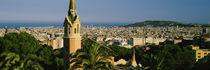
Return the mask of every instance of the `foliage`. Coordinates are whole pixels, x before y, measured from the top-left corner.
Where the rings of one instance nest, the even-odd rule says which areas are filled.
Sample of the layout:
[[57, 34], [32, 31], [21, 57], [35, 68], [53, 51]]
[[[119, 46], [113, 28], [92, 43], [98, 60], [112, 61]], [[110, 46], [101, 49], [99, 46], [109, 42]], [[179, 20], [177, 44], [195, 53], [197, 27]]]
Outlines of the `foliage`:
[[102, 45], [100, 46], [102, 47], [98, 50], [102, 51], [106, 51], [108, 55], [112, 56], [116, 56], [117, 53], [115, 51], [119, 51], [116, 49], [117, 50], [113, 50], [113, 47], [112, 49], [113, 46], [107, 46], [100, 44], [93, 40], [89, 38], [84, 38], [82, 41], [82, 49], [88, 49], [89, 47], [87, 46], [92, 46], [92, 44]]
[[[62, 53], [63, 55], [63, 49], [61, 49], [53, 50], [51, 46], [45, 45], [40, 45], [38, 41], [31, 35], [26, 33], [10, 33], [3, 36], [5, 37], [0, 37], [0, 69], [3, 70], [14, 70], [12, 69], [21, 70], [27, 70], [25, 69], [34, 70], [45, 70], [43, 69], [50, 70], [63, 70], [64, 68], [64, 63]], [[194, 52], [192, 49], [187, 46], [183, 47], [179, 47], [185, 43], [176, 45], [163, 43], [162, 45], [153, 45], [147, 46], [151, 49], [145, 51], [145, 49], [137, 48], [135, 49], [136, 55], [136, 59], [137, 63], [143, 64], [143, 68], [139, 68], [142, 69], [161, 70], [189, 70], [196, 69], [209, 70], [208, 64], [209, 65], [210, 64], [209, 59], [210, 61], [210, 55], [209, 55], [195, 63], [195, 59]], [[129, 60], [132, 56], [132, 49], [124, 48], [126, 47], [114, 46], [106, 46], [99, 44], [92, 40], [87, 38], [82, 40], [82, 48], [75, 53], [73, 54], [71, 62], [75, 63], [74, 64], [72, 68], [72, 69], [77, 68], [81, 68], [90, 70], [105, 69], [109, 69], [113, 68], [111, 63], [110, 62], [111, 59], [110, 56], [114, 56], [116, 60], [121, 59]], [[138, 70], [138, 68], [128, 67], [126, 68], [129, 70], [133, 70], [137, 69]]]
[[128, 61], [132, 56], [132, 49], [119, 46], [107, 46], [113, 50], [113, 53], [115, 53], [114, 58], [115, 56], [115, 60], [124, 59]]
[[[144, 21], [144, 22], [138, 22], [133, 24], [130, 24], [123, 27], [142, 27], [142, 26], [154, 26], [154, 27], [159, 27], [159, 26], [177, 26], [178, 25], [178, 26], [183, 26], [183, 27], [193, 27], [196, 26], [196, 24], [185, 24], [185, 23], [175, 22], [175, 21]], [[203, 25], [204, 27], [209, 27], [210, 25]], [[202, 24], [201, 24], [202, 25]]]
[[136, 67], [131, 66], [127, 67], [123, 70], [144, 70], [140, 67]]
[[197, 61], [195, 65], [194, 70], [210, 70], [210, 66], [209, 68], [210, 62], [210, 55], [205, 56], [207, 57], [201, 59]]
[[177, 45], [171, 45], [168, 44], [164, 45], [160, 45], [154, 46], [156, 45], [150, 46], [150, 50], [145, 52], [141, 57], [142, 57], [140, 61], [144, 67], [150, 66], [149, 67], [153, 70], [192, 70], [193, 67], [195, 62], [195, 59], [193, 51], [185, 48], [181, 48]]
[[[94, 70], [103, 69], [107, 70], [111, 68], [112, 68], [111, 59], [109, 55], [108, 56], [108, 52], [101, 50], [99, 49], [106, 46], [102, 46], [96, 43], [94, 44], [93, 44], [90, 46], [83, 46], [83, 48], [79, 50], [75, 53], [73, 54], [72, 59], [70, 63], [74, 63], [73, 64], [71, 68], [72, 69], [80, 68], [90, 70]], [[84, 48], [85, 47], [87, 48]]]
[[23, 70], [27, 69], [34, 70], [40, 69], [38, 70], [49, 69], [53, 70], [56, 69], [63, 69], [61, 68], [63, 65], [63, 61], [62, 56], [60, 50], [53, 50], [52, 47], [45, 45], [40, 45], [38, 41], [31, 35], [27, 33], [8, 33], [2, 38], [0, 38], [0, 69], [7, 69], [5, 70], [12, 69], [19, 69]]

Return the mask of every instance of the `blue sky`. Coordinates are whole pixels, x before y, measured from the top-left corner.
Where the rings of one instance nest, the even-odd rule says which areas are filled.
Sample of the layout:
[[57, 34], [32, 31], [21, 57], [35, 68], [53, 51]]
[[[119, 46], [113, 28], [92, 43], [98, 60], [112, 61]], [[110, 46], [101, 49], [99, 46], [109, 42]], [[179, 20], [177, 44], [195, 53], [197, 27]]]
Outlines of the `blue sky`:
[[[148, 20], [167, 20], [183, 22], [192, 23], [210, 23], [210, 0], [76, 0], [76, 3], [77, 11], [80, 17], [82, 22], [105, 22], [127, 23], [131, 23]], [[69, 4], [69, 0], [1, 0], [0, 3], [0, 22], [63, 22], [64, 18], [68, 11]]]

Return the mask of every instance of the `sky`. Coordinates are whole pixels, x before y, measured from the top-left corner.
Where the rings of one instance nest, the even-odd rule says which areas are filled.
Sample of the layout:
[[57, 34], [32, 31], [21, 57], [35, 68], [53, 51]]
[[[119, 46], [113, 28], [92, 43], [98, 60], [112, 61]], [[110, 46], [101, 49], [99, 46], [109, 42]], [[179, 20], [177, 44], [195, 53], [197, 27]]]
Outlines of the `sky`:
[[[128, 23], [141, 22], [147, 20], [165, 20], [182, 22], [189, 23], [209, 23], [210, 25], [210, 0], [76, 0], [76, 4], [77, 12], [82, 22], [93, 22], [114, 23]], [[1, 0], [0, 3], [0, 22], [59, 22], [63, 22], [65, 17], [67, 14], [69, 6], [69, 0]]]

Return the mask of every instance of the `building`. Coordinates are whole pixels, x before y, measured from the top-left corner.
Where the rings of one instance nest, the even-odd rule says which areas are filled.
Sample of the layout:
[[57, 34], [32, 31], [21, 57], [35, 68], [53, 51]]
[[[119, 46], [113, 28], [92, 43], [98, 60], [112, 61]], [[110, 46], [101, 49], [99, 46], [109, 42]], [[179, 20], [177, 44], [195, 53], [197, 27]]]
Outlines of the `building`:
[[175, 44], [177, 44], [182, 42], [182, 40], [176, 40], [175, 38], [174, 43]]
[[63, 38], [61, 37], [55, 37], [55, 38], [48, 40], [39, 40], [39, 44], [44, 45], [48, 45], [52, 47], [54, 49], [64, 48], [63, 47]]
[[49, 41], [50, 47], [51, 45], [53, 49], [58, 49], [63, 47], [63, 38], [61, 37], [56, 37], [56, 38]]
[[96, 42], [99, 43], [104, 43], [104, 41], [105, 37], [103, 36], [100, 36], [96, 37]]
[[70, 0], [70, 2], [68, 14], [65, 18], [64, 25], [64, 53], [65, 51], [64, 55], [64, 59], [65, 67], [67, 70], [71, 65], [70, 61], [71, 61], [70, 57], [67, 57], [71, 54], [75, 52], [79, 49], [81, 48], [81, 42], [80, 29], [81, 25], [80, 23], [80, 19], [76, 12], [75, 1], [76, 0]]
[[128, 43], [127, 39], [124, 38], [118, 42], [121, 44], [119, 45], [124, 46], [128, 45]]
[[200, 59], [204, 58], [206, 56], [210, 53], [210, 49], [200, 49], [199, 46], [192, 46], [192, 49], [195, 50], [196, 60], [197, 61]]
[[131, 44], [133, 46], [139, 45], [140, 46], [144, 46], [145, 44], [145, 38], [131, 38], [129, 42], [129, 44]]
[[131, 46], [137, 46], [135, 45], [142, 46], [143, 46], [147, 44], [154, 44], [159, 45], [160, 42], [162, 42], [166, 41], [166, 38], [158, 38], [148, 37], [146, 38], [131, 38], [131, 41], [130, 39], [129, 44], [133, 45]]

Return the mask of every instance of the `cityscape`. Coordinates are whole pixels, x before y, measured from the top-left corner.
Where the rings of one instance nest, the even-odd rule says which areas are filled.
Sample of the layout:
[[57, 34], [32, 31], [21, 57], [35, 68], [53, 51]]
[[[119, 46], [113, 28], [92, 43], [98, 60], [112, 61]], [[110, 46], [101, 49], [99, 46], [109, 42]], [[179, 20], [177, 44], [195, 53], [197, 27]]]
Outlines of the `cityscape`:
[[[122, 11], [120, 15], [120, 13], [112, 12], [117, 14], [115, 15], [110, 15], [108, 19], [106, 14], [99, 9], [98, 13], [104, 15], [99, 17], [95, 16], [96, 22], [92, 23], [96, 23], [99, 21], [108, 20], [113, 21], [113, 24], [109, 24], [105, 22], [102, 24], [98, 23], [99, 25], [94, 24], [90, 25], [84, 25], [81, 21], [93, 21], [91, 17], [85, 18], [91, 9], [90, 10], [82, 11], [85, 7], [78, 7], [77, 0], [68, 0], [69, 4], [68, 9], [66, 16], [63, 16], [62, 25], [53, 23], [49, 25], [45, 24], [38, 26], [27, 26], [26, 21], [23, 26], [18, 26], [16, 28], [14, 23], [13, 27], [7, 26], [7, 23], [3, 21], [7, 20], [6, 17], [0, 17], [0, 33], [0, 70], [210, 70], [210, 27], [209, 20], [209, 16], [203, 14], [208, 14], [210, 10], [206, 10], [208, 13], [204, 12], [200, 12], [194, 19], [195, 14], [187, 11], [184, 15], [182, 12], [186, 11], [186, 10], [176, 13], [177, 17], [186, 17], [186, 13], [193, 16], [185, 19], [172, 17], [173, 21], [167, 18], [162, 18], [172, 15], [165, 12], [161, 12], [157, 10], [152, 13], [158, 13], [161, 15], [153, 14], [154, 15], [163, 17], [144, 19], [148, 16], [143, 15], [141, 20], [145, 21], [136, 21], [137, 17], [131, 14], [137, 14], [137, 12], [131, 12], [124, 14]], [[117, 17], [122, 17], [122, 13], [125, 16], [131, 16], [135, 18], [135, 20], [129, 24], [124, 24], [128, 22], [124, 18], [120, 19], [115, 19], [117, 15]], [[192, 6], [194, 8], [197, 1], [193, 1], [188, 4], [189, 1], [186, 1], [187, 5], [184, 5], [185, 1], [179, 4], [184, 6], [183, 9], [187, 6], [187, 9], [192, 10]], [[210, 1], [200, 1], [205, 4], [200, 4], [195, 7], [202, 10], [207, 7], [202, 6], [210, 2]], [[171, 8], [165, 7], [166, 3], [162, 3], [157, 2], [161, 8], [158, 9], [166, 9], [169, 13]], [[133, 1], [132, 7], [138, 11], [140, 10], [135, 7], [141, 8], [145, 7], [139, 7], [140, 5], [133, 3], [138, 1]], [[122, 1], [122, 3], [125, 8], [130, 7], [129, 3], [126, 1]], [[122, 21], [121, 24], [114, 24], [117, 20]], [[115, 11], [116, 8], [112, 9], [113, 8], [112, 3], [110, 3], [111, 9]], [[151, 8], [156, 9], [155, 4], [154, 7], [146, 7], [146, 9]], [[168, 3], [175, 3], [179, 1], [170, 2], [166, 1]], [[180, 6], [174, 5], [178, 7], [171, 6], [175, 9]], [[80, 16], [83, 12], [85, 16]], [[38, 22], [39, 18], [34, 20]], [[129, 4], [124, 6], [124, 3]], [[141, 1], [146, 3], [148, 1]], [[98, 8], [104, 8], [103, 6]], [[31, 20], [30, 18], [25, 20]], [[79, 1], [84, 4], [84, 2]], [[120, 4], [115, 4], [121, 6]], [[170, 6], [175, 4], [171, 4]], [[202, 9], [199, 7], [203, 7]]]
[[[93, 26], [83, 26], [85, 27], [81, 27], [81, 34], [82, 38], [89, 38], [97, 42], [108, 46], [109, 45], [116, 45], [128, 48], [130, 47], [130, 48], [136, 45], [143, 46], [149, 44], [153, 44], [160, 45], [158, 44], [167, 40], [170, 40], [174, 42], [174, 44], [176, 44], [180, 42], [182, 42], [183, 38], [185, 40], [193, 40], [194, 38], [195, 37], [203, 36], [201, 35], [205, 34], [205, 41], [210, 41], [209, 35], [210, 31], [210, 27], [206, 28], [198, 27], [178, 27], [180, 26], [172, 27], [153, 27], [149, 26], [141, 27], [125, 27], [115, 26], [111, 27]], [[40, 43], [41, 44], [45, 44], [50, 45], [54, 48], [52, 49], [62, 48], [63, 46], [63, 41], [64, 31], [63, 27], [56, 27], [50, 26], [52, 27], [30, 27], [10, 28], [0, 28], [1, 33], [0, 37], [4, 37], [5, 34], [9, 33], [13, 33], [13, 32], [17, 33], [24, 32], [28, 33], [34, 36]]]

